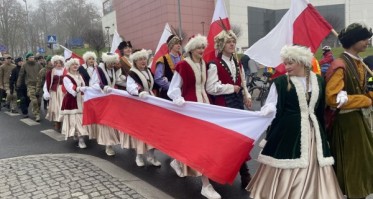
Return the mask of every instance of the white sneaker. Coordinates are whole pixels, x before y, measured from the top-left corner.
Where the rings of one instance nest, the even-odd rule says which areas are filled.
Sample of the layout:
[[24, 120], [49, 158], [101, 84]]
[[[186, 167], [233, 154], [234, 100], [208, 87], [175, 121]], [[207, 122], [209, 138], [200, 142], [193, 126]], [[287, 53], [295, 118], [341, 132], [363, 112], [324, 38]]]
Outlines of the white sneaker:
[[178, 162], [176, 161], [178, 160], [173, 159], [175, 160], [171, 161], [170, 166], [175, 170], [176, 174], [180, 177], [185, 177], [185, 175], [184, 175]]
[[211, 184], [207, 185], [206, 187], [202, 187], [201, 194], [207, 198], [210, 199], [221, 199], [221, 198], [220, 194], [215, 191]]
[[135, 161], [137, 166], [139, 167], [143, 167], [145, 165], [142, 155], [138, 155], [137, 154], [136, 159]]
[[147, 161], [153, 165], [154, 166], [158, 166], [156, 167], [161, 166], [161, 162], [160, 162], [154, 157], [147, 156]]
[[83, 138], [79, 138], [79, 140], [78, 144], [79, 148], [83, 149], [87, 147]]
[[115, 151], [113, 150], [112, 146], [108, 145], [107, 147], [106, 145], [106, 150], [105, 151], [108, 156], [114, 156], [115, 155]]

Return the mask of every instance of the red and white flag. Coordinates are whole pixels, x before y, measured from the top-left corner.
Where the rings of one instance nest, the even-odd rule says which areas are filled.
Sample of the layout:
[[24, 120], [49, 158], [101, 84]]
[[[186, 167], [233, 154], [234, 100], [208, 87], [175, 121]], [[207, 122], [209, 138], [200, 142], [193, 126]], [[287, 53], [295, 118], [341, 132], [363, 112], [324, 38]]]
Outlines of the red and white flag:
[[170, 101], [162, 99], [157, 97], [149, 96], [145, 99], [130, 95], [125, 91], [115, 89], [109, 94], [105, 94], [92, 88], [87, 88], [84, 95], [83, 125], [96, 124], [105, 125], [127, 133], [153, 146], [164, 153], [178, 160], [195, 169], [217, 182], [224, 184], [233, 182], [242, 164], [248, 157], [254, 143], [266, 129], [274, 117], [274, 115], [265, 117], [256, 112], [235, 109], [212, 105], [194, 102], [187, 102], [182, 106], [175, 105]]
[[118, 32], [117, 33], [117, 29], [116, 31], [115, 29], [112, 42], [110, 51], [111, 53], [115, 53], [120, 54], [119, 50], [118, 49], [119, 44], [123, 41]]
[[169, 52], [167, 42], [168, 37], [172, 35], [171, 30], [171, 29], [168, 23], [166, 23], [165, 27], [162, 34], [156, 49], [155, 54], [152, 61], [150, 66], [149, 66], [153, 74], [155, 73], [156, 65], [156, 61], [162, 56], [168, 53]]
[[216, 52], [214, 48], [214, 37], [218, 34], [223, 30], [221, 23], [223, 23], [225, 27], [229, 30], [230, 30], [230, 24], [224, 2], [223, 0], [217, 0], [212, 20], [207, 38], [208, 42], [208, 44], [204, 52], [204, 53], [203, 57], [206, 62], [212, 61], [211, 60], [215, 59], [216, 55]]
[[64, 50], [64, 56], [65, 60], [72, 58], [76, 58], [79, 59], [80, 65], [84, 64], [84, 62], [83, 58], [75, 53], [69, 49], [61, 45], [59, 46], [62, 47]]
[[[290, 8], [276, 26], [264, 37], [255, 43], [247, 50], [244, 53], [254, 60], [265, 66], [272, 67], [280, 66], [282, 62], [280, 56], [280, 51], [283, 46], [288, 45], [297, 44], [310, 47], [311, 51], [315, 53], [322, 41], [331, 31], [332, 27], [307, 0], [292, 0], [291, 3]], [[285, 72], [283, 64], [280, 68], [276, 68], [277, 71], [282, 70], [284, 74]]]

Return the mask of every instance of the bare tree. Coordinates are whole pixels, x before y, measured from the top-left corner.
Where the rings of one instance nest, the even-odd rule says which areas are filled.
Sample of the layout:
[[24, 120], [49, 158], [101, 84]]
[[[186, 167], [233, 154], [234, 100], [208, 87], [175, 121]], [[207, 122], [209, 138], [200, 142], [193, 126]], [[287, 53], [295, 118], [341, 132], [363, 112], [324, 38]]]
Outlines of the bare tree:
[[25, 20], [24, 19], [25, 13], [18, 9], [21, 7], [21, 6], [19, 2], [11, 0], [2, 0], [0, 3], [0, 43], [5, 45], [8, 49], [9, 52], [14, 55], [18, 52], [17, 51], [16, 45], [18, 40], [23, 39], [22, 35], [20, 33], [22, 29], [22, 28], [25, 24]]
[[92, 28], [94, 29], [89, 29], [84, 35], [84, 39], [90, 46], [92, 48], [98, 53], [96, 54], [100, 54], [100, 51], [105, 48], [105, 43], [104, 34], [101, 28]]
[[242, 33], [242, 27], [241, 29], [240, 25], [232, 24], [231, 26], [231, 30], [234, 32], [238, 39], [241, 35]]

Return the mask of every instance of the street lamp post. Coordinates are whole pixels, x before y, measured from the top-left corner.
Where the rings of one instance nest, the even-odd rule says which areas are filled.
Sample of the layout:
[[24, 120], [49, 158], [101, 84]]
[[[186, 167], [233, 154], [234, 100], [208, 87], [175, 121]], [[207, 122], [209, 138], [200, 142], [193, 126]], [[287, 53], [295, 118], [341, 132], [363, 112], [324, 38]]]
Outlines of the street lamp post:
[[[29, 21], [29, 17], [27, 1], [25, 0], [23, 0], [25, 4], [26, 13], [26, 17], [27, 29], [30, 29]], [[32, 42], [31, 40], [32, 36], [31, 34], [29, 39], [27, 36], [27, 33], [26, 35], [26, 40], [29, 40], [30, 47], [32, 50], [32, 46], [31, 42]], [[31, 33], [32, 35], [32, 32]]]
[[110, 36], [109, 32], [110, 28], [111, 27], [107, 26], [105, 28], [107, 32], [108, 42], [109, 50], [109, 52], [111, 47], [110, 46]]
[[202, 26], [202, 35], [204, 35], [204, 26], [205, 22], [203, 21], [201, 22]]

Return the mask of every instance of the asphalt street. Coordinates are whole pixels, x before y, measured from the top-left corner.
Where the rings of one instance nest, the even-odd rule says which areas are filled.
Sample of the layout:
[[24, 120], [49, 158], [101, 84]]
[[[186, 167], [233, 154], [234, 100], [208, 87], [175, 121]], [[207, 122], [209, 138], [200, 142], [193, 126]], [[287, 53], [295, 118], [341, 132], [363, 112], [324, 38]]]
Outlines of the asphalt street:
[[[146, 166], [142, 168], [137, 167], [135, 163], [135, 152], [130, 150], [124, 150], [119, 147], [115, 147], [116, 155], [110, 158], [105, 154], [104, 147], [97, 144], [95, 140], [87, 140], [87, 149], [81, 149], [77, 147], [77, 141], [71, 140], [65, 141], [61, 134], [53, 132], [53, 124], [44, 119], [38, 124], [31, 126], [21, 121], [23, 119], [21, 115], [10, 115], [3, 110], [0, 113], [0, 147], [0, 174], [3, 179], [12, 179], [12, 175], [20, 175], [17, 179], [29, 179], [28, 175], [32, 175], [31, 179], [38, 178], [37, 168], [46, 168], [45, 162], [55, 162], [56, 165], [48, 165], [61, 172], [60, 182], [53, 182], [61, 185], [68, 183], [71, 188], [61, 191], [61, 188], [50, 187], [52, 196], [56, 196], [53, 190], [64, 192], [56, 198], [167, 198], [194, 199], [205, 198], [200, 194], [201, 186], [200, 178], [188, 177], [180, 179], [169, 165], [171, 158], [157, 150], [156, 155], [161, 162], [162, 166], [158, 168], [150, 166]], [[224, 185], [212, 183], [216, 190], [226, 199], [245, 199], [249, 198], [247, 192], [240, 187], [239, 175], [232, 185]], [[104, 190], [94, 190], [85, 182], [93, 181], [97, 184], [111, 183], [111, 187], [105, 186], [110, 191]], [[257, 166], [256, 162], [253, 160], [249, 162], [250, 172], [253, 175]], [[0, 189], [0, 199], [2, 195], [7, 196], [14, 194], [11, 190]], [[85, 181], [79, 182], [80, 178], [91, 175], [96, 176], [107, 176], [96, 179], [85, 179]], [[81, 169], [82, 173], [87, 172], [88, 174], [77, 178], [73, 178], [76, 174], [75, 169]], [[81, 187], [87, 186], [85, 190], [71, 190], [75, 185], [76, 180]], [[105, 163], [107, 166], [102, 166], [98, 169], [89, 164], [98, 165], [94, 162]], [[129, 179], [137, 179], [132, 181], [125, 177], [118, 181], [118, 177], [123, 174], [130, 175]], [[253, 158], [257, 157], [258, 147], [255, 147], [251, 154]], [[16, 168], [20, 170], [24, 169], [28, 172], [19, 174], [11, 169]], [[88, 165], [87, 168], [74, 166], [77, 162]], [[9, 185], [3, 184], [8, 180], [2, 180], [0, 184], [1, 187], [7, 187], [10, 189]], [[28, 192], [21, 192], [17, 196], [30, 196]], [[59, 165], [65, 163], [69, 165], [74, 165], [71, 167], [59, 167]], [[43, 198], [40, 192], [31, 198]], [[46, 175], [44, 181], [55, 178]], [[37, 188], [40, 182], [40, 178], [37, 183], [33, 182]], [[101, 183], [101, 179], [111, 179]], [[121, 185], [115, 182], [126, 182]], [[117, 168], [113, 175], [113, 168]], [[45, 198], [54, 198], [49, 195]], [[33, 190], [30, 186], [29, 193]], [[124, 195], [118, 196], [118, 192]], [[22, 166], [28, 165], [27, 169]], [[93, 170], [95, 174], [91, 174]]]

